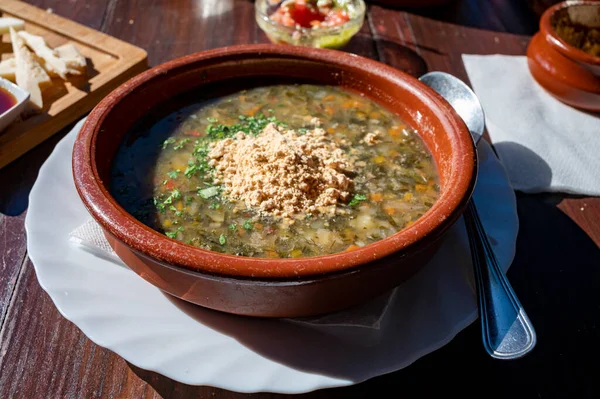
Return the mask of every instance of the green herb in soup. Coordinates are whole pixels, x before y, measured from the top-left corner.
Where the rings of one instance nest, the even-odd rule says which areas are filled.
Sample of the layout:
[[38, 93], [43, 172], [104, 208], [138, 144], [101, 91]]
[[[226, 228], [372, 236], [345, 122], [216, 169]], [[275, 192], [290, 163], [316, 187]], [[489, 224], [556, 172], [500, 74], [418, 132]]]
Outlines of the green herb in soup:
[[394, 114], [366, 98], [334, 87], [307, 85], [282, 85], [251, 89], [210, 102], [184, 108], [152, 125], [141, 128], [141, 137], [120, 149], [113, 167], [112, 192], [125, 209], [145, 223], [170, 237], [204, 249], [241, 256], [282, 258], [315, 256], [352, 250], [385, 238], [412, 224], [434, 204], [439, 194], [436, 170], [431, 156], [418, 136]]

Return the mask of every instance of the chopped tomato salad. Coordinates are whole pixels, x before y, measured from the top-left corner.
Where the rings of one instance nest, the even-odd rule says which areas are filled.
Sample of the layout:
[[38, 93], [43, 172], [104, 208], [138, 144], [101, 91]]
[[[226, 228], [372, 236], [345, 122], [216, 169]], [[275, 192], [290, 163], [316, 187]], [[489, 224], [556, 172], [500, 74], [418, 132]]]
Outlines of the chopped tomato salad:
[[286, 0], [281, 5], [277, 11], [270, 16], [271, 20], [286, 26], [308, 28], [320, 28], [340, 26], [350, 20], [348, 13], [345, 6], [346, 1], [334, 0]]

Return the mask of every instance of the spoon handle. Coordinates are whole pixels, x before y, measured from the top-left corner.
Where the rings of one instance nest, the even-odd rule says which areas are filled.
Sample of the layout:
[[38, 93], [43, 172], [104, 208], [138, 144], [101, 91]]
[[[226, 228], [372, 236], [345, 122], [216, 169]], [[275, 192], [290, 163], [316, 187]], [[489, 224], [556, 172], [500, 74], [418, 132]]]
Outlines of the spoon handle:
[[472, 198], [464, 215], [471, 249], [476, 280], [479, 308], [479, 314], [482, 327], [484, 348], [492, 357], [500, 359], [514, 359], [522, 357], [531, 351], [536, 343], [536, 334], [525, 312], [505, 275], [499, 266], [480, 219]]

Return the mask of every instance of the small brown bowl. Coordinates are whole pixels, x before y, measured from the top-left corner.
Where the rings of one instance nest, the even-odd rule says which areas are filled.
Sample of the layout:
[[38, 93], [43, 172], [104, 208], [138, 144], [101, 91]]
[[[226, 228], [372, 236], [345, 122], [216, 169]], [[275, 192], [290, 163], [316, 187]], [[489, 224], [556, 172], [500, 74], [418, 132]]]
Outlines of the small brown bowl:
[[571, 20], [587, 26], [594, 26], [600, 28], [600, 1], [574, 1], [570, 0], [559, 3], [547, 9], [543, 14], [540, 20], [540, 30], [532, 39], [527, 50], [528, 64], [532, 75], [541, 86], [551, 94], [561, 101], [574, 107], [590, 111], [600, 111], [600, 57], [594, 56], [568, 43], [556, 33], [554, 26], [559, 17], [568, 15]]
[[[212, 50], [187, 56], [155, 67], [130, 80], [109, 94], [89, 115], [75, 143], [73, 157], [73, 170], [76, 188], [87, 209], [103, 229], [111, 245], [121, 259], [140, 276], [169, 294], [208, 308], [243, 315], [274, 317], [304, 316], [334, 311], [360, 303], [398, 285], [413, 275], [432, 257], [446, 232], [461, 215], [472, 193], [475, 181], [476, 159], [473, 142], [465, 125], [449, 104], [433, 91], [413, 77], [378, 62], [337, 51], [290, 46], [266, 45], [245, 45]], [[395, 112], [406, 122], [417, 130], [434, 156], [440, 175], [440, 198], [428, 212], [411, 226], [385, 239], [353, 251], [324, 256], [294, 259], [262, 259], [226, 255], [197, 248], [172, 239], [144, 225], [124, 210], [108, 191], [112, 160], [128, 130], [140, 118], [157, 107], [167, 105], [175, 95], [194, 90], [217, 96], [266, 83], [294, 82], [341, 86], [369, 97]]]

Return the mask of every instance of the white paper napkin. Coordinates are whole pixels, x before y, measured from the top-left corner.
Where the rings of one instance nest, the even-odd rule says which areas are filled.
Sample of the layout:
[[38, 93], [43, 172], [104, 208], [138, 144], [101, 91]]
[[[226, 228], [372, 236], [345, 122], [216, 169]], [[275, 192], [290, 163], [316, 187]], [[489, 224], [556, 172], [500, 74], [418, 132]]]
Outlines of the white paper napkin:
[[515, 189], [528, 193], [545, 192], [560, 192], [599, 196], [600, 192], [600, 115], [581, 111], [562, 103], [549, 94], [533, 79], [528, 68], [526, 56], [486, 55], [469, 55], [463, 54], [462, 58], [472, 86], [484, 108], [488, 133]]

